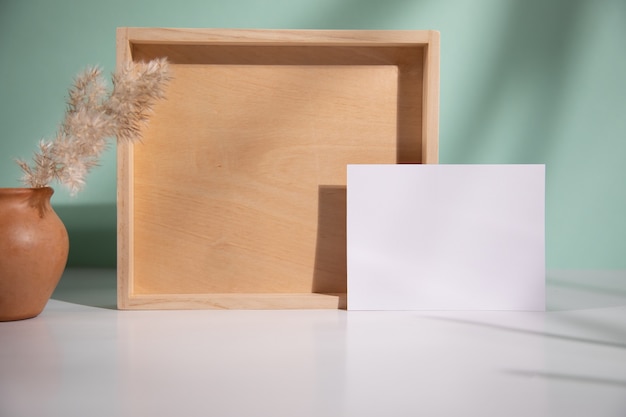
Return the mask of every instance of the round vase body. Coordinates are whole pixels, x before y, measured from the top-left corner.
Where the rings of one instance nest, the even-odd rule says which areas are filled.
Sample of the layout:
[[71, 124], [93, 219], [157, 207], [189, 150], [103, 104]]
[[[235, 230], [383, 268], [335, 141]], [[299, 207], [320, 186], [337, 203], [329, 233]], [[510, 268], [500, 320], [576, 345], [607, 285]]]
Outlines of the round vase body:
[[65, 226], [51, 207], [50, 200], [53, 193], [53, 188], [46, 187], [42, 188], [0, 188], [0, 321], [18, 320], [35, 317], [41, 313], [63, 274], [68, 257], [69, 241]]

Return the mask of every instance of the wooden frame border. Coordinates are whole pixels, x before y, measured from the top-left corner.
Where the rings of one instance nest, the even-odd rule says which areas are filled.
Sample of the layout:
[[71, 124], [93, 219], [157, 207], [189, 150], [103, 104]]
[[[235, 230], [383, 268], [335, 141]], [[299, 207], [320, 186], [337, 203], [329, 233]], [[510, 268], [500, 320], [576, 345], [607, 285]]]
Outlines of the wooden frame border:
[[[118, 68], [133, 59], [133, 46], [139, 44], [202, 45], [210, 44], [221, 45], [280, 45], [357, 47], [362, 46], [405, 46], [418, 45], [423, 46], [424, 53], [422, 117], [422, 163], [438, 163], [439, 76], [440, 46], [439, 33], [435, 31], [353, 31], [275, 30], [193, 29], [150, 28], [117, 28], [116, 52]], [[299, 309], [340, 308], [345, 307], [346, 294], [304, 294], [134, 294], [134, 266], [133, 249], [135, 245], [133, 230], [133, 145], [121, 144], [117, 148], [118, 169], [117, 211], [118, 222], [118, 308], [123, 309]]]

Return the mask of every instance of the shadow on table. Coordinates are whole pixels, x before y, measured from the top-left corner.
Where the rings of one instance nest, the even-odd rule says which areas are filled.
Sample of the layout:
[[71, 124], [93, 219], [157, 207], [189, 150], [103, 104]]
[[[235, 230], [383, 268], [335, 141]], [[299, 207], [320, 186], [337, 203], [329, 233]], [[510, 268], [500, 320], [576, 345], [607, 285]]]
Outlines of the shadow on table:
[[[604, 340], [571, 334], [560, 333], [548, 331], [523, 328], [506, 324], [490, 323], [478, 320], [463, 319], [452, 317], [423, 316], [424, 318], [466, 325], [477, 326], [494, 330], [535, 336], [547, 339], [554, 339], [563, 341], [595, 345], [620, 349], [626, 349], [626, 344], [620, 341]], [[623, 332], [621, 328], [615, 329], [614, 339], [623, 339]], [[595, 325], [600, 325], [596, 321]]]
[[111, 268], [67, 268], [60, 281], [51, 298], [57, 300], [93, 307], [111, 309], [117, 309], [116, 269]]
[[[534, 329], [500, 322], [486, 322], [475, 315], [429, 316], [424, 317], [454, 323], [481, 327], [490, 329], [570, 342], [601, 346], [626, 350], [626, 331], [620, 319], [621, 315], [614, 316], [602, 314], [602, 309], [622, 308], [626, 306], [626, 271], [548, 271], [546, 275], [546, 313], [528, 312], [528, 314], [541, 314], [543, 324]], [[569, 329], [568, 334], [559, 332], [547, 331], [545, 325], [546, 321]]]
[[508, 370], [504, 372], [511, 375], [524, 377], [535, 378], [539, 377], [540, 378], [565, 381], [569, 381], [582, 383], [606, 385], [621, 388], [626, 387], [626, 380], [611, 379], [582, 375], [567, 374], [559, 373], [535, 371], [519, 370]]

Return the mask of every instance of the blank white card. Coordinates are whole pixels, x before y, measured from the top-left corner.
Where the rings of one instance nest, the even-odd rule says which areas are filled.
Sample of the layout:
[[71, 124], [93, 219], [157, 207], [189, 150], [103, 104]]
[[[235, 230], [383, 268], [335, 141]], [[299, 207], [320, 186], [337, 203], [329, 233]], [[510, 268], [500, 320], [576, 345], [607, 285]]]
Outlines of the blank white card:
[[349, 165], [347, 173], [347, 236], [348, 310], [545, 310], [545, 165]]

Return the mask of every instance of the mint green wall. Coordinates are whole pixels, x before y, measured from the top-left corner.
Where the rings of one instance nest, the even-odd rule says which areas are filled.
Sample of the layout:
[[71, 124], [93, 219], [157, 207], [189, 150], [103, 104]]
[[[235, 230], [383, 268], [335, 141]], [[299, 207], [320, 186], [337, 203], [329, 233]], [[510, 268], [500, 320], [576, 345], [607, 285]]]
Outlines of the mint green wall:
[[[66, 91], [74, 75], [89, 64], [100, 64], [109, 73], [115, 66], [115, 27], [131, 26], [318, 29], [436, 29], [441, 31], [441, 74], [440, 159], [442, 163], [547, 163], [547, 268], [582, 268], [605, 269], [626, 268], [626, 3], [622, 0], [279, 0], [0, 0], [0, 187], [18, 186], [20, 173], [11, 158], [30, 157], [38, 139], [51, 136], [63, 114]], [[70, 231], [72, 242], [71, 265], [115, 265], [115, 154], [110, 151], [90, 176], [86, 190], [73, 199], [58, 187], [53, 202]]]

